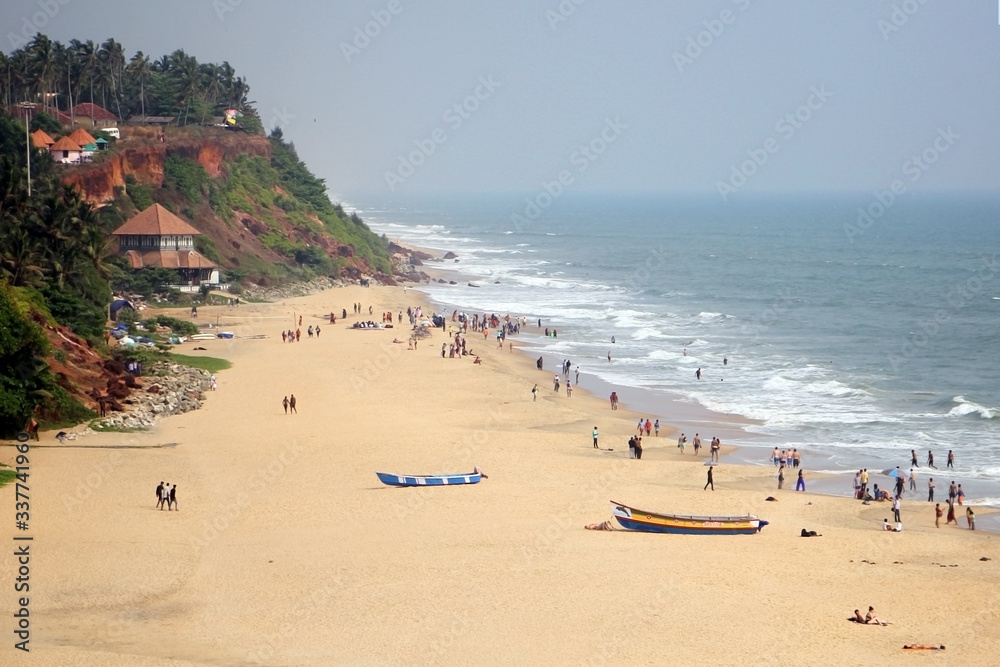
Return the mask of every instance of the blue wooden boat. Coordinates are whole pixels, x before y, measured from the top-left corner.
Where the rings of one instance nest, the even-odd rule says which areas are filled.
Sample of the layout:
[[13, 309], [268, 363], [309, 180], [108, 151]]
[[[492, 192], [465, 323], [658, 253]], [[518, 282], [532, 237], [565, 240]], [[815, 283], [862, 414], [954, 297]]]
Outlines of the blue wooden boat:
[[656, 513], [629, 507], [611, 500], [613, 514], [621, 526], [626, 529], [641, 532], [712, 535], [754, 534], [761, 530], [768, 522], [752, 515], [740, 516], [692, 516]]
[[481, 481], [482, 476], [480, 472], [476, 471], [469, 473], [442, 475], [414, 475], [410, 476], [379, 472], [375, 472], [381, 482], [387, 485], [400, 487], [419, 486], [435, 486], [469, 484], [475, 484]]

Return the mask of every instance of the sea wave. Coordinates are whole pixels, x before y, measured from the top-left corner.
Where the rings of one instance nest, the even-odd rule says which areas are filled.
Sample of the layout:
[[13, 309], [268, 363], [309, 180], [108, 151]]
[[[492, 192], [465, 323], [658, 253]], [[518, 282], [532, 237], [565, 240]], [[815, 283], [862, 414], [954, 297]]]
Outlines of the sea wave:
[[955, 416], [978, 415], [984, 419], [996, 419], [1000, 413], [1000, 408], [988, 408], [967, 400], [962, 396], [956, 396], [951, 400], [958, 404], [949, 411], [949, 414]]

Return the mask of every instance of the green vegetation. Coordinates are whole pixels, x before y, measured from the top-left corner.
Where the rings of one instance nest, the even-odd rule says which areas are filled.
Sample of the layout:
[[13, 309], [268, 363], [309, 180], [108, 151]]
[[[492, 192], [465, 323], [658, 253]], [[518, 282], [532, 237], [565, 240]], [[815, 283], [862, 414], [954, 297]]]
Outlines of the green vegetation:
[[227, 360], [213, 357], [201, 357], [171, 353], [170, 358], [176, 363], [195, 368], [198, 368], [213, 373], [228, 369], [232, 367], [232, 363]]
[[160, 326], [169, 327], [175, 335], [190, 336], [199, 333], [198, 327], [192, 322], [164, 315], [160, 315], [149, 318], [145, 323], [147, 327], [155, 329], [156, 326]]
[[4, 467], [0, 467], [0, 487], [1, 487], [12, 482], [16, 479], [16, 471], [12, 469]]
[[94, 420], [88, 425], [91, 429], [97, 432], [101, 432], [128, 433], [132, 433], [148, 431], [149, 429], [145, 427], [135, 427], [113, 426], [103, 423], [99, 420]]
[[52, 322], [52, 315], [45, 310], [38, 292], [25, 288], [14, 288], [0, 281], [0, 437], [11, 437], [24, 427], [33, 414], [44, 425], [76, 423], [93, 416], [93, 412], [84, 407], [59, 385], [44, 359], [52, 351], [39, 323]]
[[47, 113], [42, 112], [35, 115], [31, 120], [30, 127], [30, 131], [34, 132], [40, 129], [53, 137], [62, 133], [62, 127], [57, 120]]
[[[0, 54], [0, 78], [4, 83], [2, 90], [5, 107], [25, 99], [54, 99], [67, 108], [81, 102], [95, 103], [123, 118], [139, 115], [176, 116], [179, 124], [205, 124], [228, 109], [235, 109], [243, 112], [242, 127], [248, 131], [261, 132], [259, 116], [247, 103], [250, 88], [227, 61], [221, 64], [201, 63], [180, 49], [153, 61], [140, 50], [129, 60], [122, 44], [111, 38], [101, 43], [73, 39], [66, 45], [39, 33], [28, 42], [10, 33], [15, 50], [9, 54]], [[50, 117], [38, 124], [44, 128], [56, 122]], [[60, 132], [57, 122], [53, 130]]]
[[168, 155], [165, 161], [164, 170], [164, 187], [169, 187], [177, 190], [193, 203], [201, 203], [203, 187], [204, 189], [210, 179], [201, 164], [194, 160], [173, 155]]

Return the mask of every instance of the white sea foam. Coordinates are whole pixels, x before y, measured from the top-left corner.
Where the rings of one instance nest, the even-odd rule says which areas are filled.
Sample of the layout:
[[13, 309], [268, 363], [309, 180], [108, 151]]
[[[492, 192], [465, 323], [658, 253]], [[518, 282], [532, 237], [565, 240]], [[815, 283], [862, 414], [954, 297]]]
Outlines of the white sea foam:
[[949, 414], [955, 416], [962, 416], [978, 414], [982, 419], [993, 419], [997, 417], [1000, 409], [994, 408], [987, 408], [967, 400], [962, 396], [955, 396], [952, 400], [959, 404], [949, 411]]

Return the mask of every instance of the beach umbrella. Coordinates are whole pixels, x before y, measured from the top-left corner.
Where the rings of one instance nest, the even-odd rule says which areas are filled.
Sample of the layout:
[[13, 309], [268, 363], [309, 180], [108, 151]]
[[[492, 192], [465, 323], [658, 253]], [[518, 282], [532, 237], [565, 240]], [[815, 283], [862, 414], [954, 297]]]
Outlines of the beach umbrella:
[[882, 470], [880, 474], [893, 478], [900, 478], [904, 481], [906, 481], [908, 477], [905, 472], [898, 468]]

